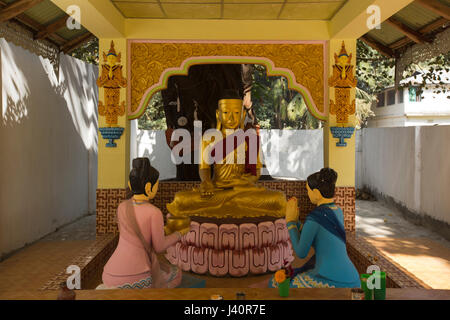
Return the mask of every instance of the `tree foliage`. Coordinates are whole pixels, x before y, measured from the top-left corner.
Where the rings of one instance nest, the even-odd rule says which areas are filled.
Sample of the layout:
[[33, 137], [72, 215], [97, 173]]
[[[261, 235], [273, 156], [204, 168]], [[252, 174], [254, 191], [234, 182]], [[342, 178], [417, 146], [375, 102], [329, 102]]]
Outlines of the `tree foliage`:
[[161, 92], [156, 92], [150, 100], [149, 104], [144, 113], [138, 120], [138, 128], [142, 130], [166, 130], [167, 128], [163, 102]]
[[86, 62], [91, 63], [97, 65], [99, 64], [99, 46], [98, 39], [96, 38], [91, 39], [93, 40], [88, 41], [84, 44], [78, 48], [73, 51], [72, 50], [71, 56], [72, 56]]
[[356, 74], [358, 82], [357, 87], [370, 95], [372, 95], [386, 88], [394, 85], [395, 77], [395, 59], [385, 57], [359, 39], [357, 43]]
[[[450, 65], [450, 52], [447, 52], [424, 62], [412, 63], [407, 66], [403, 74], [403, 78], [412, 78], [408, 81], [402, 84], [403, 87], [408, 87], [414, 84], [418, 89], [419, 94], [423, 93], [423, 89], [430, 89], [436, 94], [447, 93], [447, 98], [450, 99], [449, 79]], [[423, 100], [424, 96], [421, 97]]]
[[375, 115], [371, 108], [372, 104], [376, 101], [376, 93], [386, 88], [394, 85], [395, 81], [395, 59], [388, 58], [382, 55], [359, 39], [357, 45], [356, 70], [357, 81], [356, 96], [356, 116], [357, 122], [356, 127], [361, 128], [366, 127], [369, 118]]
[[265, 67], [261, 65], [254, 65], [252, 95], [253, 107], [260, 126], [264, 129], [315, 129], [321, 127], [321, 122], [311, 115], [301, 94], [288, 88], [287, 78], [279, 76], [268, 76]]

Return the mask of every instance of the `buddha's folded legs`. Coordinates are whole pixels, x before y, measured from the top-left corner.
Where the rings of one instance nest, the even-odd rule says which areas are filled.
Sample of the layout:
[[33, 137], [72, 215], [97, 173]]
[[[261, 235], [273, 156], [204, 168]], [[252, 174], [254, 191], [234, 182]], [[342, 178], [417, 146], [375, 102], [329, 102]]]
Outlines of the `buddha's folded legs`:
[[236, 188], [232, 189], [218, 191], [210, 198], [201, 198], [199, 191], [186, 191], [177, 193], [173, 202], [167, 205], [168, 211], [175, 216], [197, 216], [223, 218], [228, 217], [240, 218], [241, 217], [273, 216], [278, 217], [283, 217], [285, 213], [286, 199], [283, 193], [262, 188], [256, 188], [245, 190], [245, 191]]

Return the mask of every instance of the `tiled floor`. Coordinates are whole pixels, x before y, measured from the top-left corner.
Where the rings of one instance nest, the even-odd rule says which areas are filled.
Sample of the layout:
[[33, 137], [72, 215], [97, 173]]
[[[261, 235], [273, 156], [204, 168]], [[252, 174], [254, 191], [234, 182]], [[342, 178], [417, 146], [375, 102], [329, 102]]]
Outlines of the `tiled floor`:
[[404, 219], [402, 215], [397, 209], [382, 202], [357, 200], [356, 203], [356, 235], [360, 237], [364, 237], [367, 241], [382, 252], [389, 258], [413, 274], [418, 278], [431, 287], [435, 289], [450, 289], [450, 242], [439, 235], [423, 227], [415, 225]]
[[93, 240], [79, 240], [77, 241], [41, 241], [30, 246], [20, 251], [4, 261], [0, 263], [0, 291], [23, 290], [37, 290], [41, 287], [53, 276], [68, 266], [73, 257], [77, 255], [80, 250], [93, 243]]
[[450, 250], [437, 242], [426, 238], [391, 238], [374, 237], [370, 238], [365, 238], [368, 242], [374, 246], [386, 256], [407, 270], [433, 289], [450, 289]]
[[91, 240], [95, 240], [96, 236], [96, 218], [95, 214], [91, 215], [87, 215], [76, 221], [59, 229], [59, 230], [48, 235], [41, 240], [43, 241], [68, 241]]
[[414, 224], [404, 219], [400, 211], [399, 210], [379, 201], [372, 201], [356, 200], [356, 235], [363, 237], [378, 237], [401, 238], [426, 238], [434, 241], [445, 247], [450, 248], [450, 242], [445, 239], [438, 234], [428, 229]]

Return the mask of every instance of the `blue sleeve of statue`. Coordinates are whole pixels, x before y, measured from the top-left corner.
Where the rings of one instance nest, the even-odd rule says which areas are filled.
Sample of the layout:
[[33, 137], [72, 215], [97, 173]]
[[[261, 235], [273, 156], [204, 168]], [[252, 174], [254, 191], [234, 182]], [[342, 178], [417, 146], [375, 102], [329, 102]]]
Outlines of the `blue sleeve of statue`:
[[302, 259], [307, 257], [314, 239], [319, 229], [319, 225], [314, 221], [306, 220], [306, 221], [301, 232], [299, 232], [299, 228], [293, 228], [289, 229], [289, 233], [292, 245], [295, 252], [298, 257]]

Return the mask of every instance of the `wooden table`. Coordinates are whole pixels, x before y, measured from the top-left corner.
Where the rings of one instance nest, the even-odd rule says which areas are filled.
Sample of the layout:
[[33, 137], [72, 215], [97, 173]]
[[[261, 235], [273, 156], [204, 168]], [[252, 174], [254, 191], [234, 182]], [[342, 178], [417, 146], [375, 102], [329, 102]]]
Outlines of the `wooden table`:
[[[264, 288], [218, 288], [184, 289], [162, 289], [108, 290], [76, 290], [76, 296], [77, 300], [209, 300], [211, 295], [216, 294], [222, 295], [225, 300], [235, 300], [237, 291], [246, 293], [246, 300], [351, 300], [351, 293], [350, 289], [343, 288], [321, 289], [323, 288], [300, 289], [290, 289], [290, 295], [286, 298], [281, 298], [278, 293], [278, 289]], [[386, 297], [387, 300], [450, 300], [450, 290], [439, 290], [408, 288], [387, 288]], [[56, 300], [59, 291], [48, 290], [48, 291], [9, 291], [0, 292], [0, 300]]]

